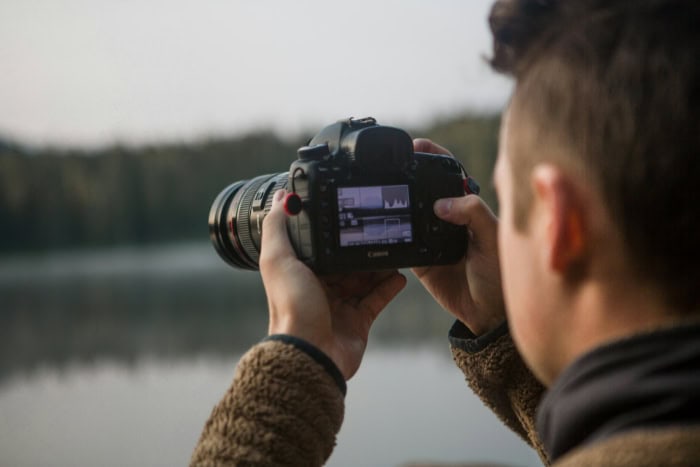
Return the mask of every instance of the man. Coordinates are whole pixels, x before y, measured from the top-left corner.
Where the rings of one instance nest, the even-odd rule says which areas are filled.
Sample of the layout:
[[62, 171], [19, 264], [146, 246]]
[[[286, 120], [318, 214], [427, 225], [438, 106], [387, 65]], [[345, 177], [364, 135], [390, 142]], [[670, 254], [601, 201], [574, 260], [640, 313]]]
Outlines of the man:
[[[494, 37], [493, 68], [514, 76], [517, 85], [502, 124], [495, 180], [501, 211], [501, 223], [475, 195], [437, 201], [436, 216], [469, 227], [471, 238], [466, 258], [457, 265], [414, 270], [437, 301], [458, 319], [449, 334], [454, 357], [471, 387], [498, 416], [538, 451], [544, 463], [560, 466], [595, 465], [696, 465], [700, 463], [700, 313], [700, 217], [697, 186], [700, 175], [700, 8], [695, 1], [685, 0], [499, 0], [489, 18]], [[319, 279], [295, 258], [287, 237], [279, 192], [265, 222], [260, 266], [270, 306], [270, 337], [241, 359], [233, 385], [209, 418], [192, 463], [320, 465], [330, 456], [342, 419], [345, 382], [359, 367], [372, 320], [406, 283], [400, 273], [388, 272]], [[416, 140], [416, 151], [446, 152], [427, 140]]]

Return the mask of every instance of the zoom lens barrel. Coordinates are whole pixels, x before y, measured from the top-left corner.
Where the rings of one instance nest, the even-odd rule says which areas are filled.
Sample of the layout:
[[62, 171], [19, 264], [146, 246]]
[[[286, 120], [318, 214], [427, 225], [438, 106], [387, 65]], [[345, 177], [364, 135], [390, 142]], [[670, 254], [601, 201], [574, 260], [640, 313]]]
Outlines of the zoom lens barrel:
[[262, 230], [262, 221], [269, 211], [272, 203], [272, 196], [278, 189], [286, 188], [288, 172], [273, 174], [267, 174], [247, 180], [238, 181], [225, 188], [215, 199], [209, 213], [209, 229], [211, 241], [219, 255], [229, 264], [238, 268], [253, 270], [259, 269], [258, 263], [260, 252]]

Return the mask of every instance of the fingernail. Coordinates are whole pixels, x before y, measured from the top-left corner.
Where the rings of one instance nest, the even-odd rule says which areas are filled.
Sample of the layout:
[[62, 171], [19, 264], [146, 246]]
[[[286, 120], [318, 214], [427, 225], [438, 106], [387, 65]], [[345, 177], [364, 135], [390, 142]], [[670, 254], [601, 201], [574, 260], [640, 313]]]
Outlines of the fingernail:
[[282, 189], [280, 189], [275, 192], [273, 200], [276, 202], [278, 202], [282, 201], [282, 200], [286, 194], [286, 190]]
[[435, 202], [434, 206], [434, 210], [435, 214], [439, 217], [444, 217], [448, 215], [450, 211], [453, 202], [452, 199], [440, 199]]

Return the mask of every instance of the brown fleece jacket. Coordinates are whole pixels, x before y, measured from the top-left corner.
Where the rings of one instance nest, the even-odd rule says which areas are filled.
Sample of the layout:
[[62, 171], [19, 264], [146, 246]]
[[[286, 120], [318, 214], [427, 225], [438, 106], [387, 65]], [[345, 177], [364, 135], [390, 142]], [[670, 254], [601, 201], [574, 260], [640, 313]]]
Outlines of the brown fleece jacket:
[[[274, 341], [260, 343], [252, 348], [240, 361], [231, 387], [213, 411], [205, 427], [191, 460], [191, 465], [283, 466], [317, 466], [325, 463], [332, 451], [343, 417], [343, 393], [325, 368], [303, 351], [287, 343]], [[508, 334], [504, 334], [479, 351], [469, 352], [453, 346], [452, 350], [455, 361], [465, 375], [469, 386], [506, 424], [537, 450], [545, 464], [550, 464], [535, 431], [534, 413], [544, 389], [525, 367]], [[683, 466], [700, 465], [700, 427], [629, 431], [594, 444], [574, 449], [556, 462], [555, 467], [608, 466]]]
[[[510, 334], [506, 333], [478, 352], [469, 352], [453, 346], [452, 351], [455, 362], [463, 372], [470, 387], [503, 422], [536, 449], [545, 465], [550, 465], [549, 459], [535, 430], [535, 411], [545, 388], [538, 382], [524, 364], [511, 339]], [[700, 466], [700, 427], [672, 428], [636, 430], [623, 433], [593, 444], [576, 448], [552, 464], [556, 467], [609, 466], [639, 467], [644, 466]]]
[[465, 375], [467, 383], [475, 394], [511, 429], [537, 450], [544, 463], [548, 464], [549, 460], [540, 441], [537, 436], [535, 426], [535, 412], [545, 388], [533, 376], [524, 364], [511, 339], [510, 334], [506, 333], [482, 350], [477, 352], [469, 352], [453, 346], [452, 350], [454, 361]]
[[324, 368], [306, 353], [287, 343], [276, 341], [267, 341], [256, 345], [241, 358], [231, 386], [209, 417], [191, 460], [191, 465], [282, 466], [317, 466], [325, 463], [332, 451], [344, 415], [344, 396], [336, 383]]

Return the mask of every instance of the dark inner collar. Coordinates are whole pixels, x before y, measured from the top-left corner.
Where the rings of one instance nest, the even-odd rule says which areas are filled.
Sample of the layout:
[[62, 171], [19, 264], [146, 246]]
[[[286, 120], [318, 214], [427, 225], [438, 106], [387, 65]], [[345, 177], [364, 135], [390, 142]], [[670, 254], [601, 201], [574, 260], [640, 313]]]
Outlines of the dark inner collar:
[[700, 424], [700, 322], [638, 335], [600, 347], [582, 356], [566, 369], [544, 397], [537, 414], [537, 431], [553, 461], [575, 447], [602, 440], [620, 432], [647, 427]]

